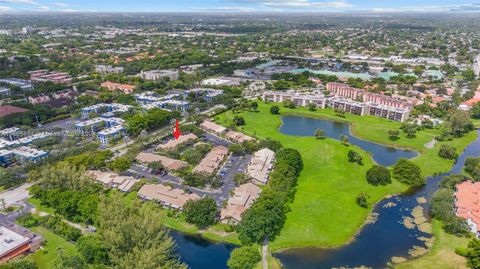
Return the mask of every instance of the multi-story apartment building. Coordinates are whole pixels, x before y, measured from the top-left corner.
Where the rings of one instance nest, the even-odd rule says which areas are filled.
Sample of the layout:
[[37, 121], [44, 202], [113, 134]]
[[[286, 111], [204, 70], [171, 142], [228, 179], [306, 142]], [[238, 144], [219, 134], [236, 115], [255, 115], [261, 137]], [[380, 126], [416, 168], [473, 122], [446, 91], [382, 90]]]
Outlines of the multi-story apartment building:
[[405, 100], [402, 100], [381, 94], [371, 93], [364, 90], [351, 87], [345, 84], [337, 83], [328, 83], [326, 87], [327, 91], [328, 91], [334, 95], [358, 101], [375, 103], [381, 105], [389, 106], [397, 108], [407, 109], [411, 110], [413, 108], [413, 104]]
[[65, 84], [69, 84], [72, 80], [71, 76], [67, 73], [53, 71], [55, 72], [50, 72], [47, 70], [35, 70], [37, 71], [32, 71], [28, 72], [32, 81], [43, 82], [48, 81], [56, 83]]
[[297, 106], [306, 106], [311, 103], [313, 103], [319, 108], [326, 108], [327, 98], [320, 91], [316, 91], [312, 93], [303, 93], [292, 91], [283, 92], [279, 91], [266, 91], [263, 95], [263, 100], [271, 102], [282, 102], [289, 101], [293, 102]]
[[389, 106], [372, 103], [368, 103], [368, 111], [369, 109], [368, 115], [380, 117], [395, 121], [404, 122], [409, 116], [409, 112], [411, 112], [407, 109], [400, 108]]
[[126, 113], [131, 111], [133, 110], [133, 106], [115, 103], [111, 104], [101, 103], [99, 104], [94, 105], [87, 107], [85, 107], [81, 109], [81, 118], [84, 119], [88, 119], [92, 113], [98, 114], [102, 114], [100, 115], [105, 118], [112, 117], [116, 114]]
[[329, 99], [329, 106], [336, 110], [340, 110], [357, 115], [358, 115], [362, 116], [367, 114], [368, 112], [368, 105], [364, 103], [351, 100], [346, 98], [340, 97], [334, 97]]
[[341, 97], [334, 97], [329, 100], [329, 106], [333, 108], [361, 116], [365, 115], [369, 115], [373, 116], [380, 117], [391, 120], [403, 122], [408, 118], [409, 114], [409, 110], [405, 109], [382, 105], [371, 102], [366, 103], [360, 102], [355, 101]]

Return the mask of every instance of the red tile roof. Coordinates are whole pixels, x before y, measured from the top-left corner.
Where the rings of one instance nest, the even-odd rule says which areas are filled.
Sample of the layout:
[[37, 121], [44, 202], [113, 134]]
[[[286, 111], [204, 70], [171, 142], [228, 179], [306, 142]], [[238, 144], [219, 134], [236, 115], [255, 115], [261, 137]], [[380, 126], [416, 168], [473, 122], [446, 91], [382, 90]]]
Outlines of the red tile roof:
[[0, 118], [3, 117], [13, 114], [18, 113], [26, 112], [29, 110], [24, 108], [8, 105], [3, 105], [5, 106], [0, 106]]
[[474, 182], [467, 181], [459, 184], [456, 187], [457, 190], [455, 194], [456, 198], [455, 204], [456, 210], [456, 215], [463, 218], [468, 219], [477, 224], [477, 231], [480, 231], [480, 182]]

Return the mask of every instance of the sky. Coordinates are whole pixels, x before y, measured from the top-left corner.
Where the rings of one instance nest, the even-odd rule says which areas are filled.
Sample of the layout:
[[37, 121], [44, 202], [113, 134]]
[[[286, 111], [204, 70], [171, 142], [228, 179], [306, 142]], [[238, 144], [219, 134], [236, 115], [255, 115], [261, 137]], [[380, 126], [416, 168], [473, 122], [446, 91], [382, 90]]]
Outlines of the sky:
[[98, 12], [480, 12], [480, 0], [363, 0], [0, 0], [0, 12]]

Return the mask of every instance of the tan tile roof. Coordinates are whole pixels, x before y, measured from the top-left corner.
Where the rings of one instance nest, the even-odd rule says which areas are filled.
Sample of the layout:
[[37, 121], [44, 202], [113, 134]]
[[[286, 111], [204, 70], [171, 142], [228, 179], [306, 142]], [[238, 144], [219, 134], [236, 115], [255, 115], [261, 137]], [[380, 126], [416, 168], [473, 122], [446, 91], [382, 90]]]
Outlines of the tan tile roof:
[[233, 196], [229, 198], [228, 202], [227, 207], [221, 210], [220, 215], [221, 220], [226, 220], [230, 218], [238, 222], [241, 220], [241, 214], [247, 210], [253, 203], [257, 198], [261, 191], [261, 189], [257, 186], [252, 183], [246, 183], [235, 188]]
[[173, 150], [178, 146], [187, 142], [191, 140], [194, 140], [198, 138], [195, 134], [191, 133], [190, 134], [182, 135], [177, 140], [173, 138], [168, 141], [167, 143], [158, 145], [157, 148], [157, 149], [168, 150]]
[[226, 128], [213, 122], [205, 120], [200, 126], [204, 129], [208, 131], [214, 132], [218, 134], [223, 134], [221, 133], [225, 132]]
[[196, 200], [200, 198], [196, 193], [189, 194], [180, 189], [175, 189], [171, 187], [161, 184], [156, 185], [145, 185], [139, 190], [138, 195], [144, 199], [151, 200], [155, 200], [167, 206], [172, 207], [177, 209], [181, 209], [187, 201], [192, 200]]
[[138, 180], [132, 177], [126, 176], [122, 176], [112, 172], [105, 172], [92, 170], [88, 170], [90, 171], [87, 171], [87, 175], [88, 175], [94, 179], [94, 180], [112, 188], [116, 188], [123, 191], [129, 191]]
[[242, 133], [234, 131], [229, 131], [226, 135], [227, 139], [228, 139], [234, 142], [238, 143], [242, 143], [246, 141], [252, 140], [253, 138]]
[[247, 167], [247, 175], [251, 177], [255, 181], [261, 184], [266, 184], [268, 180], [269, 173], [273, 164], [275, 154], [272, 150], [268, 149], [262, 149], [256, 152], [255, 152], [253, 157]]
[[228, 150], [226, 147], [222, 146], [217, 146], [212, 149], [201, 161], [193, 170], [194, 173], [208, 174], [212, 174], [215, 170], [219, 168], [222, 162], [228, 154]]
[[136, 160], [142, 163], [160, 162], [167, 170], [174, 171], [185, 167], [189, 164], [185, 162], [184, 161], [172, 159], [165, 156], [160, 155], [152, 153], [141, 152], [136, 156]]

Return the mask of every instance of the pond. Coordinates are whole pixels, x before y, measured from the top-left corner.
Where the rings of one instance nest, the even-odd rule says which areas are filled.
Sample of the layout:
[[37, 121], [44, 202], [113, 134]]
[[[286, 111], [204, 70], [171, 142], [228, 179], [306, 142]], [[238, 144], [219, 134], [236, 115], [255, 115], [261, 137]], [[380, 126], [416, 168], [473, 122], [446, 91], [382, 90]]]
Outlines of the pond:
[[317, 129], [323, 129], [326, 136], [331, 138], [340, 139], [341, 135], [346, 135], [349, 139], [349, 143], [350, 143], [359, 147], [370, 153], [373, 159], [380, 165], [389, 166], [395, 164], [398, 159], [403, 158], [407, 158], [409, 159], [418, 156], [418, 153], [414, 151], [399, 149], [359, 139], [351, 134], [350, 128], [350, 124], [335, 121], [295, 116], [284, 116], [282, 119], [282, 124], [279, 130], [281, 133], [294, 136], [313, 136]]
[[189, 269], [228, 269], [226, 264], [231, 252], [235, 247], [234, 245], [223, 243], [213, 243], [197, 236], [188, 235], [175, 231], [171, 231], [171, 234], [177, 245], [177, 253], [179, 256], [181, 261], [188, 265]]

